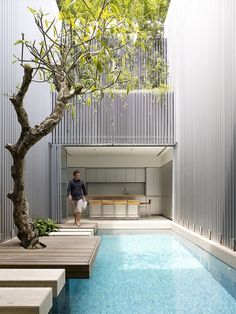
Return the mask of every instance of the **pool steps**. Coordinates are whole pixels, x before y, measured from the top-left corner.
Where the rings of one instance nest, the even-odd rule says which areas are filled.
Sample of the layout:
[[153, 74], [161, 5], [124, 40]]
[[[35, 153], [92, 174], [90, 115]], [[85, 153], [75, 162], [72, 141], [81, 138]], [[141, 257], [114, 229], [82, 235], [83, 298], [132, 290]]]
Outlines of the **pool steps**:
[[78, 227], [74, 229], [70, 228], [71, 229], [59, 229], [59, 230], [55, 232], [51, 232], [50, 231], [49, 236], [94, 236], [94, 229], [81, 229]]
[[11, 287], [9, 288], [0, 288], [0, 313], [3, 314], [47, 314], [50, 310], [52, 306], [52, 288], [15, 288]]
[[53, 294], [54, 297], [58, 296], [65, 284], [65, 269], [21, 269], [0, 269], [0, 288], [7, 287], [48, 287], [52, 288]]

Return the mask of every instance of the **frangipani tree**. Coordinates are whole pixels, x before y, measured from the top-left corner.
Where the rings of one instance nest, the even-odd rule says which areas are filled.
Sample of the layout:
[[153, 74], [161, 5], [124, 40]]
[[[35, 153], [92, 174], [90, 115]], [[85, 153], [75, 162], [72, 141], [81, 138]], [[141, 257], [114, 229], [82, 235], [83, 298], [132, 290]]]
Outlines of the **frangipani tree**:
[[[22, 82], [16, 94], [12, 95], [10, 100], [15, 110], [21, 129], [18, 141], [14, 144], [7, 144], [6, 147], [12, 155], [13, 161], [11, 172], [14, 184], [13, 191], [7, 195], [13, 201], [14, 211], [14, 221], [18, 231], [17, 235], [24, 248], [32, 249], [44, 247], [39, 241], [37, 229], [29, 214], [29, 205], [25, 196], [24, 173], [24, 160], [30, 148], [52, 131], [62, 118], [65, 110], [70, 104], [71, 99], [76, 96], [84, 96], [89, 106], [92, 94], [102, 98], [105, 91], [114, 88], [122, 88], [129, 92], [137, 83], [132, 72], [135, 66], [131, 64], [138, 45], [143, 49], [147, 49], [146, 44], [149, 39], [153, 37], [153, 33], [160, 36], [163, 25], [163, 16], [165, 16], [168, 4], [166, 0], [148, 0], [144, 1], [126, 0], [57, 0], [59, 14], [52, 20], [48, 20], [48, 14], [29, 8], [34, 17], [35, 23], [41, 35], [41, 41], [28, 41], [22, 34], [22, 39], [15, 43], [22, 45], [21, 56], [17, 58], [24, 70]], [[31, 125], [26, 111], [24, 107], [24, 98], [32, 81], [46, 81], [57, 94], [56, 103], [50, 115], [37, 125]], [[161, 57], [157, 57], [155, 67], [161, 74], [159, 78], [159, 85], [165, 83], [165, 78], [160, 79], [161, 75], [165, 72], [160, 64]], [[156, 83], [154, 87], [159, 87]]]

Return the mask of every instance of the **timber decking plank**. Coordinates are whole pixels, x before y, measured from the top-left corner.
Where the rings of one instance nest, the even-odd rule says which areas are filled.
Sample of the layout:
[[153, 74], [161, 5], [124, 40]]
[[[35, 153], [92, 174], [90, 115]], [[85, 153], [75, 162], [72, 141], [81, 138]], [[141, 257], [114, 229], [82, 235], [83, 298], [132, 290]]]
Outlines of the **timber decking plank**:
[[44, 249], [40, 250], [26, 250], [22, 247], [17, 239], [6, 242], [0, 245], [0, 268], [24, 268], [28, 267], [37, 268], [66, 268], [66, 278], [89, 278], [95, 259], [100, 242], [100, 238], [96, 236], [90, 237], [92, 236], [80, 238], [76, 236], [68, 236], [62, 237], [44, 237], [40, 238], [41, 242], [48, 246]]

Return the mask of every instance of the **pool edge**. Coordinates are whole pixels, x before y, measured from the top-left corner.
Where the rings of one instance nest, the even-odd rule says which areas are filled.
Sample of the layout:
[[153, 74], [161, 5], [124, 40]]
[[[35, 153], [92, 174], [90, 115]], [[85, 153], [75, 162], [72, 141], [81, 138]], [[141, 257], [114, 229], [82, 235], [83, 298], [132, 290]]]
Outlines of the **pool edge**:
[[181, 226], [173, 222], [172, 223], [171, 229], [196, 245], [200, 247], [229, 265], [234, 268], [236, 268], [236, 252], [233, 251], [228, 248], [221, 245], [200, 235]]

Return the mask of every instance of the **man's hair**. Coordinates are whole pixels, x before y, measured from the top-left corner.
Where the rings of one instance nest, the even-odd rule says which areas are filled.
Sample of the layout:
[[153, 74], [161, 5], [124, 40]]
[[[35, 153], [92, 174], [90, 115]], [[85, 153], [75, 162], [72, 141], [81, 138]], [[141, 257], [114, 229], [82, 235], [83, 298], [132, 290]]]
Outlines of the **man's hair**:
[[77, 173], [79, 173], [81, 172], [77, 169], [73, 171], [73, 173], [74, 177]]

